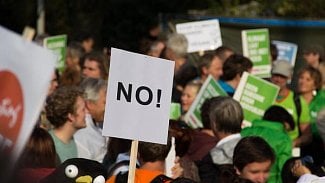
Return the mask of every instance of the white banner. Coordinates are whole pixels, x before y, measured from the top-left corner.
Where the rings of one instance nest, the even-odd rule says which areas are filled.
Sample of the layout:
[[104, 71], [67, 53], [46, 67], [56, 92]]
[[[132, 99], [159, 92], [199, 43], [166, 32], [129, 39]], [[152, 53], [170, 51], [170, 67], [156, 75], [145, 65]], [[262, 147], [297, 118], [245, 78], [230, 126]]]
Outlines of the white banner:
[[168, 128], [174, 69], [174, 62], [162, 59], [111, 48], [111, 56], [109, 76], [109, 81], [103, 131], [103, 135], [155, 143], [166, 144], [167, 140]]

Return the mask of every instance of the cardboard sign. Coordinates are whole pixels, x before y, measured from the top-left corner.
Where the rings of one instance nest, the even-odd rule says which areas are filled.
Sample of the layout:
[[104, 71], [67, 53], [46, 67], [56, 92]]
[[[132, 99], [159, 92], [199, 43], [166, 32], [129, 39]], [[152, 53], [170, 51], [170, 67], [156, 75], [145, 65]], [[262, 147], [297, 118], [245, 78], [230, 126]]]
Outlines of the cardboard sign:
[[227, 96], [227, 94], [219, 85], [211, 75], [209, 75], [207, 79], [205, 81], [196, 97], [187, 113], [186, 112], [185, 118], [185, 122], [192, 128], [199, 128], [203, 127], [201, 119], [201, 111], [200, 109], [205, 100], [213, 97], [220, 96]]
[[155, 143], [166, 144], [167, 140], [172, 88], [174, 69], [174, 62], [162, 59], [111, 48], [111, 59], [110, 66], [106, 107], [104, 121], [103, 135]]
[[209, 20], [193, 22], [177, 24], [176, 27], [177, 33], [181, 33], [185, 35], [188, 40], [189, 44], [188, 48], [188, 52], [198, 52], [208, 50], [212, 50], [222, 46], [222, 42], [220, 28], [219, 21], [216, 19], [212, 19], [214, 20]]
[[244, 72], [241, 79], [239, 84], [233, 97], [235, 100], [239, 101], [243, 109], [244, 113], [244, 126], [250, 126], [252, 121], [255, 119], [259, 119], [263, 116], [266, 109], [270, 107], [274, 103], [279, 91], [279, 87], [265, 80], [249, 74], [248, 72]]
[[253, 67], [252, 74], [253, 74], [259, 77], [264, 78], [270, 77], [271, 68], [270, 53], [270, 47], [269, 34], [268, 29], [252, 29], [250, 30], [243, 30], [242, 33], [242, 41], [243, 55], [249, 58], [250, 58], [253, 63]]
[[67, 36], [65, 35], [57, 35], [59, 36], [54, 36], [45, 38], [43, 43], [44, 47], [54, 51], [54, 52], [57, 56], [57, 62], [56, 67], [61, 73], [64, 69], [65, 65], [66, 54], [67, 44]]
[[289, 62], [294, 67], [295, 64], [298, 47], [297, 44], [282, 41], [278, 41], [274, 40], [273, 39], [272, 44], [276, 45], [278, 52], [277, 60], [285, 60]]
[[19, 155], [23, 149], [37, 120], [47, 94], [52, 75], [54, 71], [55, 63], [55, 55], [51, 52], [29, 41], [25, 40], [18, 35], [4, 28], [0, 27], [0, 84], [1, 88], [0, 93], [0, 119], [1, 123], [0, 128], [0, 153], [10, 154], [11, 163], [16, 161]]

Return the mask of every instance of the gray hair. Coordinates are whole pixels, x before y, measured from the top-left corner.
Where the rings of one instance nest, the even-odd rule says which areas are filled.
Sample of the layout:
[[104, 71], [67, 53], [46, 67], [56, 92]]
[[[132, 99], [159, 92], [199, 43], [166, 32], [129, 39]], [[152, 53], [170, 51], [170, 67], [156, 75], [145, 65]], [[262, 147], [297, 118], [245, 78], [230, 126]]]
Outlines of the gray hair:
[[184, 34], [176, 34], [176, 33], [168, 36], [168, 41], [167, 39], [166, 47], [173, 51], [176, 56], [181, 58], [186, 56], [187, 54], [188, 45], [188, 41]]
[[212, 129], [214, 133], [219, 132], [232, 133], [230, 134], [239, 133], [241, 130], [241, 126], [243, 119], [243, 111], [241, 106], [239, 102], [236, 101], [232, 98], [228, 96], [220, 96], [212, 98], [211, 104], [209, 109], [210, 113], [209, 115], [210, 119], [210, 124]]
[[107, 81], [106, 81], [102, 79], [92, 78], [86, 78], [81, 82], [80, 86], [84, 91], [86, 95], [86, 100], [91, 101], [97, 101], [99, 98], [99, 91], [102, 89], [106, 90], [107, 88]]

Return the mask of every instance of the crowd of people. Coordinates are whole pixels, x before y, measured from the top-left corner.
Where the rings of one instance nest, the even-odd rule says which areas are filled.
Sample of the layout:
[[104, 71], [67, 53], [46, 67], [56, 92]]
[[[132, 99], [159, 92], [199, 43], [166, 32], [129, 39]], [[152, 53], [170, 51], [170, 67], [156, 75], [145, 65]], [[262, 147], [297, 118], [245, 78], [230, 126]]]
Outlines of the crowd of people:
[[[204, 183], [221, 182], [236, 182], [271, 183], [302, 182], [298, 179], [317, 179], [325, 174], [321, 167], [325, 164], [325, 64], [324, 49], [316, 45], [306, 48], [304, 53], [305, 65], [299, 72], [297, 88], [291, 89], [288, 84], [293, 78], [293, 67], [287, 60], [277, 60], [273, 54], [271, 78], [263, 78], [280, 88], [275, 103], [267, 109], [262, 117], [253, 121], [250, 127], [242, 128], [244, 116], [241, 104], [232, 98], [243, 73], [252, 71], [253, 64], [250, 59], [226, 46], [222, 46], [214, 50], [207, 51], [195, 62], [188, 60], [188, 41], [183, 34], [172, 33], [165, 39], [151, 36], [142, 40], [139, 48], [142, 54], [168, 59], [175, 62], [172, 102], [180, 103], [181, 115], [178, 119], [169, 121], [169, 135], [167, 145], [144, 142], [140, 142], [135, 182], [200, 182]], [[48, 182], [56, 180], [54, 177], [64, 162], [81, 158], [100, 163], [104, 168], [103, 178], [95, 179], [110, 183], [127, 181], [131, 142], [130, 140], [102, 136], [102, 132], [106, 101], [107, 84], [109, 68], [109, 52], [93, 49], [94, 39], [90, 36], [84, 36], [83, 39], [68, 42], [65, 68], [62, 73], [54, 71], [46, 101], [34, 130], [17, 164], [14, 179], [18, 182]], [[228, 95], [215, 97], [206, 100], [201, 107], [202, 129], [191, 129], [184, 120], [184, 116], [197, 96], [202, 85], [210, 74]], [[170, 137], [175, 137], [176, 157], [172, 178], [165, 176], [165, 161], [171, 146]], [[311, 157], [313, 168], [301, 163], [305, 156]], [[300, 157], [293, 159], [293, 148], [300, 148]], [[72, 169], [58, 176], [74, 177]]]

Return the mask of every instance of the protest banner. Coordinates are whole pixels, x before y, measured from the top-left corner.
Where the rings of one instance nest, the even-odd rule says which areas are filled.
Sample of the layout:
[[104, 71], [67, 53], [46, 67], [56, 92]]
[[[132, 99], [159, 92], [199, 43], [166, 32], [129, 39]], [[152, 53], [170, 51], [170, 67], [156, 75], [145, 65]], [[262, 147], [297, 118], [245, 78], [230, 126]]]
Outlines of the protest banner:
[[62, 73], [64, 69], [65, 65], [66, 54], [67, 44], [67, 35], [56, 35], [58, 36], [53, 36], [45, 38], [43, 42], [44, 47], [54, 51], [53, 52], [57, 55], [57, 57], [56, 68]]
[[243, 30], [242, 33], [242, 43], [243, 55], [249, 58], [253, 63], [253, 67], [252, 74], [262, 78], [266, 78], [270, 77], [271, 66], [270, 55], [270, 47], [269, 34], [268, 29], [251, 29], [249, 30]]
[[282, 41], [272, 40], [272, 45], [273, 43], [276, 47], [278, 51], [277, 61], [278, 60], [285, 60], [287, 61], [294, 67], [295, 64], [298, 47], [297, 44], [286, 42]]
[[188, 50], [189, 53], [194, 52], [199, 52], [207, 50], [213, 50], [221, 46], [222, 46], [222, 41], [220, 27], [219, 22], [216, 18], [211, 20], [198, 21], [194, 22], [182, 23], [176, 25], [176, 29], [177, 33], [180, 33], [185, 35], [189, 43]]
[[185, 115], [184, 119], [187, 124], [192, 128], [199, 128], [203, 127], [201, 117], [201, 111], [200, 109], [205, 100], [213, 97], [220, 96], [227, 96], [227, 94], [219, 85], [211, 75], [209, 75], [207, 79], [205, 81], [200, 89], [200, 90], [196, 97], [187, 113]]
[[113, 48], [112, 47], [108, 86], [107, 100], [104, 121], [103, 135], [142, 141], [165, 144], [167, 141], [168, 125], [170, 109], [173, 78], [174, 66], [174, 62], [167, 60], [129, 52]]
[[170, 114], [170, 115], [169, 119], [176, 120], [178, 120], [181, 116], [181, 107], [180, 103], [171, 103]]
[[266, 109], [273, 105], [277, 96], [279, 91], [279, 87], [263, 79], [257, 77], [248, 73], [249, 72], [244, 72], [242, 76], [239, 84], [233, 97], [235, 100], [239, 101], [243, 109], [244, 113], [244, 126], [250, 126], [252, 121], [255, 119], [259, 119], [263, 116]]
[[[0, 96], [0, 119], [1, 123], [0, 128], [0, 163], [3, 167], [7, 162], [11, 167], [16, 162], [26, 143], [35, 125], [47, 94], [51, 79], [55, 66], [55, 55], [51, 52], [29, 41], [24, 39], [20, 36], [0, 26], [0, 83], [1, 87]], [[2, 175], [0, 175], [2, 181], [4, 181]], [[7, 173], [9, 172], [3, 171], [1, 173]]]
[[155, 143], [166, 144], [167, 142], [170, 109], [174, 69], [174, 62], [167, 60], [134, 53], [114, 48], [111, 48], [111, 55], [109, 76], [106, 106], [104, 118], [103, 135], [107, 136], [130, 139], [132, 140], [128, 181], [130, 183], [134, 181], [135, 169], [135, 164], [137, 157], [137, 153], [138, 141], [142, 141]]

